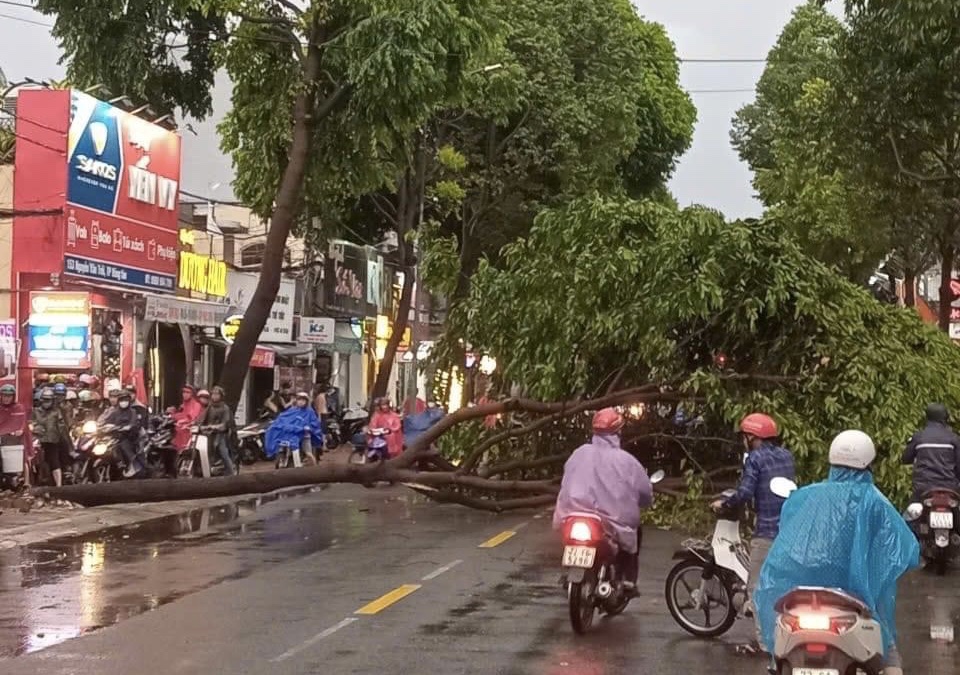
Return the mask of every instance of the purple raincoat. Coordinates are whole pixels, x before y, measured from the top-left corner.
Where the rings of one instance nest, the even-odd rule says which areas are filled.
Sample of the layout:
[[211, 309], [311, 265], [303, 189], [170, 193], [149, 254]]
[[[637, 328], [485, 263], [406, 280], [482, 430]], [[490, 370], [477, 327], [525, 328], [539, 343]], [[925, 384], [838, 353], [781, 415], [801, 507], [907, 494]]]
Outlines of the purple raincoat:
[[565, 518], [576, 512], [587, 512], [601, 516], [622, 550], [628, 553], [637, 553], [637, 531], [640, 521], [640, 508], [649, 507], [653, 501], [653, 489], [646, 471], [639, 461], [620, 447], [619, 437], [615, 435], [594, 435], [591, 442], [580, 447], [572, 454], [565, 464], [563, 478], [554, 513], [553, 528], [559, 531]]

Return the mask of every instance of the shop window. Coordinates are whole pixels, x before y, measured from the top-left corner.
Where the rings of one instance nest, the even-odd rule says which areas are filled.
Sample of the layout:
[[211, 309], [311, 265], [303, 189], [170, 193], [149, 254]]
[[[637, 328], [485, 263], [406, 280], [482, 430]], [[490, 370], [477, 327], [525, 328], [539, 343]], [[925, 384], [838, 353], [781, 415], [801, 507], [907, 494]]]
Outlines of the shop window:
[[119, 377], [121, 370], [121, 338], [123, 329], [121, 312], [100, 308], [94, 308], [92, 315], [92, 333], [100, 337], [100, 373], [103, 378]]

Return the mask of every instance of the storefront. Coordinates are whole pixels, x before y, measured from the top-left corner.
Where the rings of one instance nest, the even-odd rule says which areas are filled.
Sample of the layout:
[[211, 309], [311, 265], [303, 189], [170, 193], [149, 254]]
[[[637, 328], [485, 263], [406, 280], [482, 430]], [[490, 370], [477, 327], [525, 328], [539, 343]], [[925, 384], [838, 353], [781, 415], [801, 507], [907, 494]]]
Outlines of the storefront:
[[177, 231], [181, 140], [177, 134], [75, 90], [26, 90], [18, 97], [17, 146], [13, 207], [19, 212], [44, 214], [14, 219], [10, 284], [19, 293], [15, 316], [21, 329], [18, 381], [22, 391], [31, 390], [36, 374], [92, 372], [104, 379], [115, 377], [125, 382], [141, 381], [147, 356], [138, 337], [137, 313], [147, 294], [174, 294], [177, 269]]

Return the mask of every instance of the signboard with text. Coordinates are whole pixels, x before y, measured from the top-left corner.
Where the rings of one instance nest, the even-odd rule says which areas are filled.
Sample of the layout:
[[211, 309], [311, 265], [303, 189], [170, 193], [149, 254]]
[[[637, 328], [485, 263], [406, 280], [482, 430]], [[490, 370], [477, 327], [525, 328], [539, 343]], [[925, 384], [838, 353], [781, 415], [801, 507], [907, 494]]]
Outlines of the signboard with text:
[[30, 292], [30, 313], [28, 321], [28, 367], [55, 367], [86, 368], [90, 367], [89, 351], [90, 333], [90, 297], [88, 293], [68, 292]]
[[0, 321], [0, 380], [14, 376], [16, 372], [17, 346], [18, 339], [17, 322], [14, 318]]
[[65, 274], [156, 292], [174, 293], [177, 267], [178, 221], [181, 145], [179, 135], [78, 91], [70, 91], [70, 120], [67, 144], [68, 159], [65, 256]]
[[[283, 279], [262, 332], [257, 341], [267, 343], [293, 343], [293, 331], [296, 285], [296, 281], [291, 279]], [[259, 275], [255, 273], [246, 273], [229, 270], [227, 274], [226, 289], [227, 295], [221, 302], [236, 310], [240, 314], [244, 313], [249, 306], [259, 280]]]
[[303, 343], [320, 344], [333, 344], [335, 340], [335, 319], [326, 317], [300, 317], [299, 334], [298, 341]]

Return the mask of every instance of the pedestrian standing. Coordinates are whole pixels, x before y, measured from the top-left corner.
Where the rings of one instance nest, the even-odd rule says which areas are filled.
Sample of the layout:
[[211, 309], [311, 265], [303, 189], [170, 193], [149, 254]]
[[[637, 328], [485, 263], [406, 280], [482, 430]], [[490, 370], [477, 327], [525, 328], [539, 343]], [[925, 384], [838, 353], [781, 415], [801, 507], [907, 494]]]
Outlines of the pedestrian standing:
[[229, 449], [228, 436], [233, 416], [231, 411], [224, 399], [225, 392], [221, 386], [214, 386], [210, 393], [210, 403], [204, 412], [200, 422], [200, 427], [207, 427], [210, 431], [210, 439], [212, 444], [218, 451], [224, 464], [225, 475], [230, 476], [236, 473]]
[[68, 449], [69, 437], [69, 432], [66, 420], [60, 407], [55, 404], [55, 395], [52, 388], [44, 388], [40, 394], [40, 407], [34, 408], [32, 417], [33, 433], [38, 440], [43, 451], [44, 459], [51, 471], [54, 483], [58, 487], [62, 485], [62, 467], [70, 462]]

